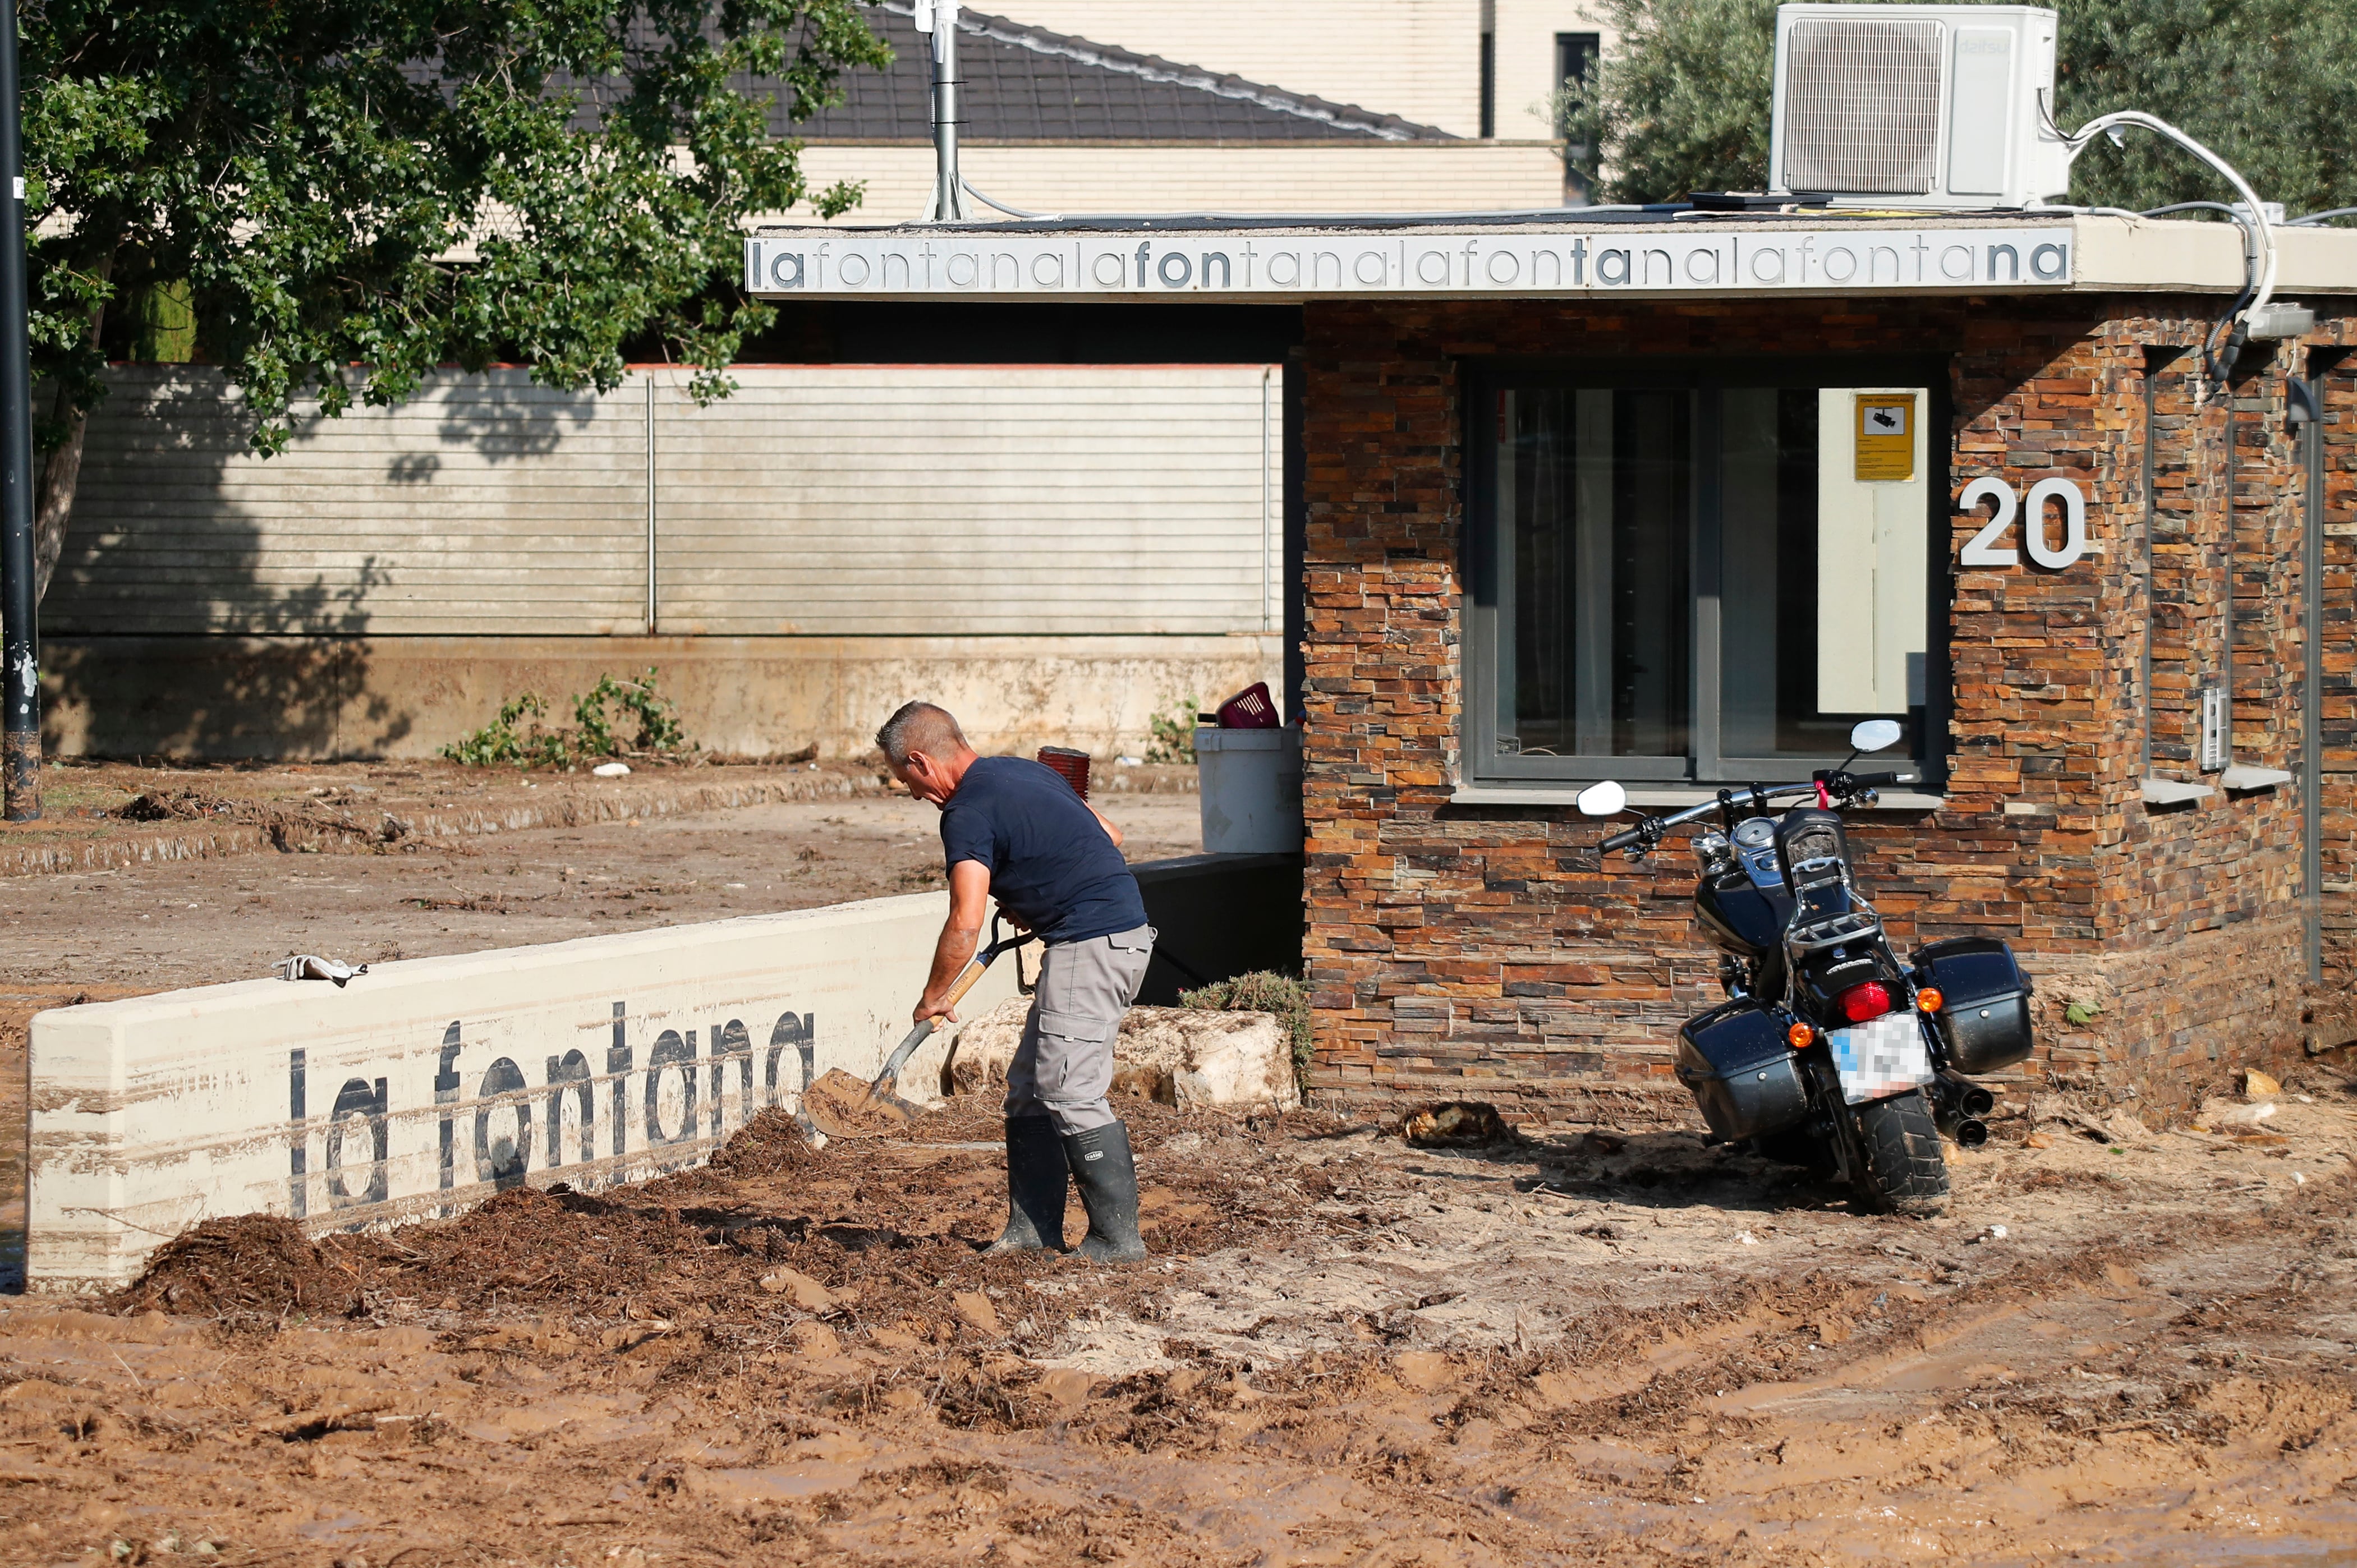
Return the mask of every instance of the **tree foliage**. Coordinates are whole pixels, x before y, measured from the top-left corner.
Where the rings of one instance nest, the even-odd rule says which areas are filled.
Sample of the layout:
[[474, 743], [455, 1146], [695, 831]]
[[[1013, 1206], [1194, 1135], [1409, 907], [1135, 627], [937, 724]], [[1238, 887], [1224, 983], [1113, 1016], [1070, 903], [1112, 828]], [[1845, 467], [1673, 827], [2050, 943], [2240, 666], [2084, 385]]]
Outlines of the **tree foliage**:
[[[2243, 170], [2263, 199], [2282, 201], [2293, 214], [2357, 204], [2357, 159], [2350, 156], [2357, 114], [2357, 5], [2306, 0], [2059, 0], [2058, 121], [2068, 129], [2115, 109], [2138, 108], [2177, 124]], [[1599, 199], [1620, 202], [1663, 201], [1697, 189], [1761, 189], [1767, 182], [1776, 0], [1609, 0], [1622, 42], [1592, 82], [1566, 92], [1566, 118], [1572, 145], [1595, 149], [1580, 171], [1597, 178]], [[2190, 199], [2233, 199], [2211, 169], [2158, 138], [2132, 132], [2122, 148], [2099, 141], [2074, 166], [2070, 200], [2139, 209]]]
[[654, 337], [674, 360], [697, 367], [696, 395], [724, 394], [726, 366], [770, 311], [712, 285], [739, 269], [744, 220], [807, 200], [829, 216], [856, 202], [856, 188], [807, 191], [793, 143], [771, 138], [764, 112], [772, 91], [798, 121], [824, 104], [839, 70], [889, 61], [851, 0], [27, 0], [21, 23], [35, 375], [56, 390], [38, 438], [53, 454], [44, 488], [44, 584], [78, 463], [81, 416], [102, 394], [100, 336], [110, 304], [160, 288], [187, 309], [203, 354], [242, 389], [264, 452], [283, 445], [291, 402], [315, 392], [323, 413], [404, 400], [436, 366], [522, 361], [546, 385], [612, 389], [623, 377], [625, 343]]

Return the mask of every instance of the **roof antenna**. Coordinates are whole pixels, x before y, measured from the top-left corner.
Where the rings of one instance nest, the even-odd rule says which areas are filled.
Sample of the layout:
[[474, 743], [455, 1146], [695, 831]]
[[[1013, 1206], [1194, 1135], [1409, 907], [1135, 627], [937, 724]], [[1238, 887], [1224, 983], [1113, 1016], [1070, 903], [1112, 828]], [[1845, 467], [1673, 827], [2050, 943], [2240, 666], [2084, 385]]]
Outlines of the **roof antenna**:
[[937, 176], [930, 208], [921, 221], [931, 223], [968, 221], [958, 158], [956, 50], [958, 0], [914, 0], [913, 19], [918, 31], [932, 35], [933, 134], [937, 157]]

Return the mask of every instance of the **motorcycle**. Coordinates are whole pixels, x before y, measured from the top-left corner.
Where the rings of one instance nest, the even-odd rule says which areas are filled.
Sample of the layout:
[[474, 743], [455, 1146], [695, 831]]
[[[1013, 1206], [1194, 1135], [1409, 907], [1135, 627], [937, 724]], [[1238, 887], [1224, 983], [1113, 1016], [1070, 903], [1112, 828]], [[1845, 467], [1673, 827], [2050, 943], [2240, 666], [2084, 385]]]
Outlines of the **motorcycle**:
[[[1852, 754], [1839, 768], [1815, 770], [1808, 782], [1720, 789], [1715, 801], [1640, 822], [1600, 841], [1599, 851], [1638, 860], [1656, 850], [1671, 828], [1716, 815], [1718, 822], [1695, 836], [1696, 915], [1703, 932], [1721, 951], [1718, 974], [1727, 1000], [1681, 1026], [1675, 1067], [1717, 1142], [1742, 1143], [1769, 1158], [1835, 1172], [1867, 1211], [1937, 1212], [1950, 1190], [1943, 1135], [1969, 1149], [1985, 1144], [1992, 1094], [1971, 1079], [2016, 1064], [2031, 1054], [2030, 983], [2002, 940], [1962, 937], [1921, 945], [1903, 965], [1854, 875], [1841, 809], [1874, 803], [1879, 787], [1915, 782], [1914, 774], [1848, 771], [1857, 757], [1896, 745], [1903, 731], [1893, 720], [1867, 720], [1851, 732]], [[1616, 817], [1629, 809], [1624, 787], [1609, 780], [1582, 790], [1576, 804], [1585, 817]]]

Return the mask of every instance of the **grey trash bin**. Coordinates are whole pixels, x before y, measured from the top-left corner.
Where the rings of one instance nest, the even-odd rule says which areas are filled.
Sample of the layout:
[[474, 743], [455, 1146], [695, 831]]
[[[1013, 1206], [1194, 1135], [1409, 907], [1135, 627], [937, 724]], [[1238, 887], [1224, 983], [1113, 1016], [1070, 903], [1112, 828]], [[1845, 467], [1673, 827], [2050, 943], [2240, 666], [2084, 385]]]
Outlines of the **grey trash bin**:
[[1200, 727], [1195, 731], [1203, 851], [1207, 853], [1293, 853], [1303, 844], [1301, 732], [1297, 727], [1255, 729]]

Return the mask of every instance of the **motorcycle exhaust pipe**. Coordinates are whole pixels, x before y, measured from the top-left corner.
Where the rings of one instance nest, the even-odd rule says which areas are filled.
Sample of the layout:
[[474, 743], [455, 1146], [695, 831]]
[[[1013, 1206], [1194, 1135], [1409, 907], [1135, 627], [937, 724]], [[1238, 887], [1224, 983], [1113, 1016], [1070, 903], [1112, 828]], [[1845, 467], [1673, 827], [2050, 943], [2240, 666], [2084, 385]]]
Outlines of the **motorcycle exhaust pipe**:
[[1976, 1150], [1986, 1145], [1988, 1140], [1987, 1126], [1979, 1117], [1963, 1114], [1952, 1104], [1934, 1104], [1934, 1120], [1939, 1133], [1963, 1149]]
[[1983, 1118], [1995, 1108], [1994, 1095], [1988, 1090], [1950, 1071], [1943, 1071], [1933, 1085], [1935, 1104], [1953, 1116], [1966, 1118]]
[[1986, 1146], [1989, 1135], [1982, 1116], [1994, 1107], [1994, 1096], [1986, 1090], [1953, 1073], [1943, 1071], [1930, 1087], [1934, 1121], [1940, 1133], [1967, 1151]]

